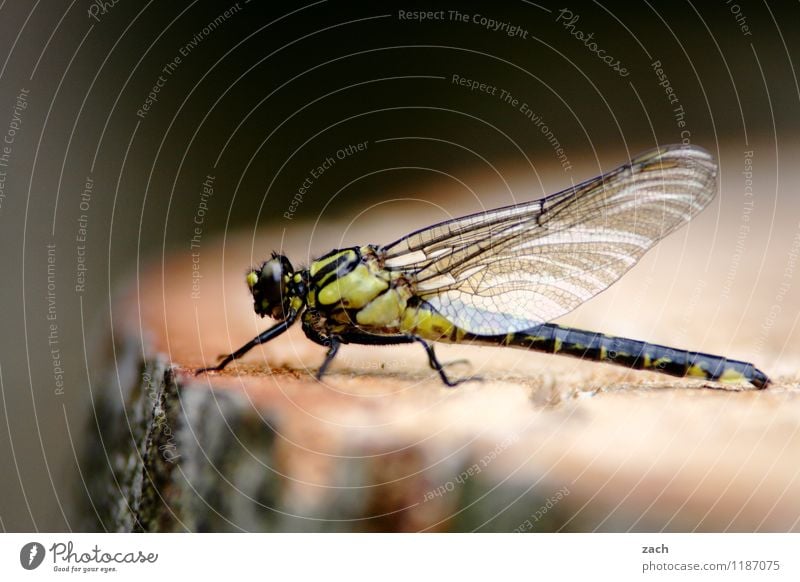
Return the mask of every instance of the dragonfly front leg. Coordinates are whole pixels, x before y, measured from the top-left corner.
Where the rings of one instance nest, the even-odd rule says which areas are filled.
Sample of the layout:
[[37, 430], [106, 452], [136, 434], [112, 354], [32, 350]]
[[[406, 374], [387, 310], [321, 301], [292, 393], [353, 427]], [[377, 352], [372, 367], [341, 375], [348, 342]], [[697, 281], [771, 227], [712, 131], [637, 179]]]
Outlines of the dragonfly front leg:
[[195, 371], [195, 375], [211, 371], [222, 371], [230, 362], [243, 356], [256, 346], [270, 341], [287, 330], [294, 322], [296, 317], [296, 313], [290, 313], [289, 317], [285, 320], [266, 330], [232, 353], [223, 356], [221, 362], [215, 366], [201, 368]]

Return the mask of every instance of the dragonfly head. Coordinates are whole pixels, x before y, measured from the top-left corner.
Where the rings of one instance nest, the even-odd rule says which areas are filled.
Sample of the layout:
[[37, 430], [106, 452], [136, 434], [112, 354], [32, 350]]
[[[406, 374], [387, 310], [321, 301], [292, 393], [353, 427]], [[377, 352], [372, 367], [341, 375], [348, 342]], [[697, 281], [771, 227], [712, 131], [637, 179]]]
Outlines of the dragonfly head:
[[277, 320], [285, 320], [293, 304], [297, 299], [294, 287], [291, 283], [294, 275], [294, 270], [290, 262], [285, 256], [273, 253], [272, 258], [266, 261], [258, 268], [250, 270], [245, 277], [253, 298], [255, 312], [262, 317], [269, 316]]

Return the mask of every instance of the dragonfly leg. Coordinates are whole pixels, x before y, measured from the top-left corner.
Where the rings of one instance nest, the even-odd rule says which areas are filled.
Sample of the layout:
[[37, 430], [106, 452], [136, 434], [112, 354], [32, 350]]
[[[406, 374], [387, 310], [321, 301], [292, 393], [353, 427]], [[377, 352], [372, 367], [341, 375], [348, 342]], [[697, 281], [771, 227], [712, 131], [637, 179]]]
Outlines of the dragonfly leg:
[[470, 360], [466, 358], [459, 358], [459, 359], [447, 361], [448, 362], [441, 362], [442, 367], [446, 368], [448, 367], [462, 364], [467, 365], [471, 364]]
[[414, 337], [415, 340], [423, 346], [428, 356], [430, 367], [438, 372], [443, 382], [449, 387], [454, 387], [462, 383], [470, 381], [481, 381], [482, 378], [475, 376], [466, 377], [456, 380], [451, 380], [445, 372], [444, 367], [437, 357], [434, 350], [433, 346], [423, 339], [419, 337]]
[[270, 341], [287, 330], [293, 324], [295, 317], [291, 316], [284, 321], [266, 330], [232, 353], [224, 356], [218, 365], [209, 367], [201, 368], [195, 371], [195, 375], [210, 371], [221, 371], [231, 362], [236, 359], [240, 358], [256, 346]]
[[329, 348], [326, 354], [325, 359], [319, 368], [316, 375], [317, 380], [321, 380], [326, 371], [338, 352], [341, 343], [336, 337], [332, 337], [325, 343], [329, 343]]
[[[411, 335], [385, 336], [358, 331], [329, 330], [318, 318], [318, 314], [306, 311], [303, 318], [303, 330], [310, 339], [321, 345], [328, 346], [329, 348], [324, 361], [317, 374], [318, 380], [324, 375], [331, 362], [335, 357], [341, 343], [368, 345], [393, 345], [418, 342], [425, 348], [431, 368], [437, 371], [446, 386], [453, 387], [467, 381], [481, 381], [480, 377], [468, 377], [456, 380], [451, 380], [444, 371], [445, 366], [438, 359], [432, 346], [422, 338]], [[461, 360], [454, 362], [449, 362], [448, 365], [460, 362]]]

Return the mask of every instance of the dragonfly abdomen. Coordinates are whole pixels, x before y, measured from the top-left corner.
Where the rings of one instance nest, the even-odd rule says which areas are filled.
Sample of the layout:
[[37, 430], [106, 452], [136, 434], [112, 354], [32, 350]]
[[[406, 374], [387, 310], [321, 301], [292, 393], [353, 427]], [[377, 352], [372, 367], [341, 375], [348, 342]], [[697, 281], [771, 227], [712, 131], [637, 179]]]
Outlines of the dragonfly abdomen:
[[514, 347], [576, 357], [587, 360], [614, 364], [637, 370], [648, 370], [680, 377], [692, 377], [721, 382], [747, 381], [759, 388], [764, 388], [769, 381], [766, 375], [749, 363], [708, 354], [672, 348], [660, 345], [550, 324], [543, 324], [523, 331], [495, 336], [472, 335], [465, 338], [476, 342]]

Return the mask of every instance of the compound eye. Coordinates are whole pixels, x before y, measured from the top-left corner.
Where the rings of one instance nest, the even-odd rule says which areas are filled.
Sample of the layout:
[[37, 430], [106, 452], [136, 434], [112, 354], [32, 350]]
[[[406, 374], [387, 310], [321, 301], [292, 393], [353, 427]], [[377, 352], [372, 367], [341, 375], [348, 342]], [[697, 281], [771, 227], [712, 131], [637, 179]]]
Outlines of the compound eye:
[[272, 306], [282, 303], [284, 292], [283, 269], [281, 264], [275, 260], [271, 260], [264, 265], [260, 276], [260, 285], [262, 289], [264, 297], [269, 303]]
[[268, 316], [280, 319], [285, 318], [284, 309], [287, 299], [286, 295], [288, 278], [290, 274], [284, 263], [288, 264], [287, 260], [276, 257], [263, 263], [260, 268], [252, 269], [246, 274], [246, 281], [254, 301], [254, 309], [259, 316]]

